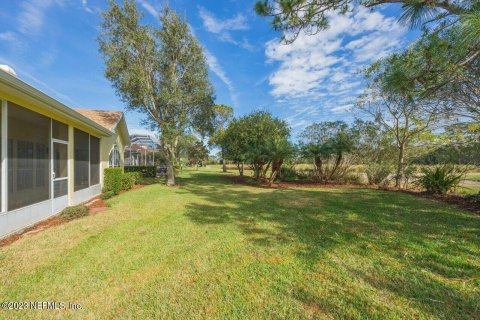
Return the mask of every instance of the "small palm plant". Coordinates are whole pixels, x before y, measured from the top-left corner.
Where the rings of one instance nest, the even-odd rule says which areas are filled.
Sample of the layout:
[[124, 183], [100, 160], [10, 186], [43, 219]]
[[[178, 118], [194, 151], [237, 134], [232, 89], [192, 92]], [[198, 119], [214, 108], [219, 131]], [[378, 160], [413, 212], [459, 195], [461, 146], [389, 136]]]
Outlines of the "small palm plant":
[[453, 165], [441, 165], [443, 166], [428, 167], [424, 167], [421, 171], [422, 175], [415, 181], [416, 184], [424, 188], [427, 192], [437, 194], [445, 194], [457, 188], [459, 184], [463, 181], [467, 170]]

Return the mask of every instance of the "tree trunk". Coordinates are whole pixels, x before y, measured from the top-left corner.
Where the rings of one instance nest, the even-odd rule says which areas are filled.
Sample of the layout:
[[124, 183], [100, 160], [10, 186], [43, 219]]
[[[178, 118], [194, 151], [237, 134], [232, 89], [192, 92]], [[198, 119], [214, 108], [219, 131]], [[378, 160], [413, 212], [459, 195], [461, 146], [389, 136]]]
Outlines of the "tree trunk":
[[269, 182], [269, 186], [271, 186], [275, 180], [275, 179], [279, 172], [283, 163], [283, 158], [282, 160], [274, 161], [272, 161], [271, 176], [270, 174]]
[[339, 153], [336, 158], [336, 159], [334, 167], [331, 172], [329, 176], [328, 180], [332, 180], [343, 158], [342, 153]]
[[223, 152], [222, 153], [222, 164], [223, 164], [222, 168], [223, 172], [227, 172], [227, 169], [225, 159]]
[[174, 163], [174, 158], [168, 151], [167, 154], [166, 160], [167, 172], [167, 186], [175, 186], [175, 182]]
[[239, 173], [240, 176], [243, 176], [243, 161], [242, 163], [238, 162], [237, 165], [237, 166]]
[[322, 182], [322, 161], [320, 157], [314, 157], [314, 165], [316, 173], [317, 178]]
[[399, 147], [399, 153], [397, 165], [397, 170], [395, 180], [395, 187], [398, 189], [402, 188], [401, 187], [401, 183], [403, 174], [404, 166], [404, 160], [405, 154], [404, 156], [405, 151], [404, 148], [405, 148], [404, 144], [400, 144]]

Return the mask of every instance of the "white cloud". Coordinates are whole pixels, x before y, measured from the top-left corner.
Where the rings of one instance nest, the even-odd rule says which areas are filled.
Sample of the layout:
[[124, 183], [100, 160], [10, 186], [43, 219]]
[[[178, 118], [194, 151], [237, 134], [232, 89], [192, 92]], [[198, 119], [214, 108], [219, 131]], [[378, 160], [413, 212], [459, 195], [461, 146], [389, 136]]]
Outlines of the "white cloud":
[[88, 1], [86, 0], [82, 0], [82, 6], [85, 11], [89, 13], [93, 13], [94, 12], [88, 5]]
[[219, 63], [217, 58], [209, 51], [205, 48], [204, 47], [204, 52], [207, 63], [210, 69], [227, 87], [229, 91], [234, 106], [238, 106], [238, 97], [236, 91], [232, 82], [223, 69]]
[[349, 111], [353, 108], [353, 104], [347, 104], [349, 105], [344, 105], [335, 107], [331, 109], [331, 111], [337, 113]]
[[159, 11], [156, 10], [150, 3], [145, 0], [138, 0], [138, 1], [143, 8], [151, 15], [156, 19], [158, 19], [160, 15]]
[[248, 50], [253, 50], [254, 48], [248, 41], [245, 37], [240, 41], [235, 40], [231, 34], [231, 31], [235, 31], [248, 30], [249, 28], [246, 18], [241, 14], [237, 14], [235, 17], [223, 20], [216, 18], [213, 14], [202, 7], [199, 7], [199, 15], [202, 20], [204, 28], [209, 32], [217, 35], [218, 39], [222, 41], [231, 43], [239, 46]]
[[28, 34], [35, 34], [39, 32], [42, 27], [44, 23], [45, 13], [52, 5], [57, 4], [62, 4], [64, 0], [25, 0], [20, 4], [21, 10], [17, 18], [18, 24], [18, 29], [21, 33]]
[[9, 31], [7, 32], [0, 32], [0, 40], [3, 41], [16, 41], [17, 39], [15, 33]]
[[204, 27], [210, 32], [217, 34], [221, 34], [228, 31], [239, 30], [246, 30], [249, 28], [246, 22], [245, 18], [242, 14], [238, 14], [234, 17], [229, 19], [221, 20], [214, 17], [213, 14], [208, 11], [202, 7], [199, 7], [199, 14], [203, 22]]
[[[238, 106], [238, 96], [232, 82], [223, 69], [219, 63], [217, 58], [204, 46], [203, 48], [206, 61], [210, 69], [227, 87], [232, 101], [235, 107]], [[188, 24], [191, 34], [196, 37], [196, 33], [194, 28], [189, 24]]]
[[[272, 87], [271, 92], [277, 101], [286, 100], [289, 105], [315, 105], [317, 109], [323, 109], [316, 116], [325, 117], [324, 111], [337, 113], [348, 111], [357, 94], [364, 86], [361, 75], [357, 72], [364, 66], [397, 50], [402, 44], [402, 39], [407, 30], [398, 24], [395, 18], [387, 17], [380, 12], [358, 7], [354, 11], [345, 15], [335, 14], [330, 14], [330, 28], [313, 35], [300, 34], [296, 41], [289, 45], [282, 44], [277, 38], [266, 43], [265, 51], [267, 62], [279, 64], [269, 78], [269, 83]], [[309, 121], [317, 120], [310, 116]], [[294, 106], [293, 110], [300, 110]]]

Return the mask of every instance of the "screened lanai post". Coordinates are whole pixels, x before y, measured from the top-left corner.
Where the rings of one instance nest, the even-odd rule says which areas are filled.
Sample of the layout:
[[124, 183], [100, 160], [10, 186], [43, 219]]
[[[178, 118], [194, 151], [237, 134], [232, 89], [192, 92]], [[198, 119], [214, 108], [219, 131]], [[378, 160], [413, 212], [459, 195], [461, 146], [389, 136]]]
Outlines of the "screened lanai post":
[[68, 180], [68, 205], [71, 206], [74, 204], [73, 201], [73, 195], [75, 191], [75, 161], [74, 157], [75, 149], [74, 143], [75, 144], [73, 127], [72, 126], [68, 126]]
[[1, 183], [1, 190], [0, 194], [1, 200], [1, 212], [6, 212], [8, 207], [8, 187], [7, 182], [8, 180], [7, 175], [8, 157], [7, 153], [8, 147], [8, 136], [8, 114], [7, 101], [2, 99], [1, 104], [1, 165], [1, 177], [0, 175]]

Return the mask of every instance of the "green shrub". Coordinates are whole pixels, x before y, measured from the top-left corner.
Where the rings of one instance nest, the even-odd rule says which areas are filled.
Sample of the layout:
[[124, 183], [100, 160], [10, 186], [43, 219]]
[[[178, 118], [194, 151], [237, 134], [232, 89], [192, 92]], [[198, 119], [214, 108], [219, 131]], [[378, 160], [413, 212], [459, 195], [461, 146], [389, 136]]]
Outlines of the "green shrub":
[[112, 191], [108, 191], [103, 193], [100, 195], [100, 197], [102, 200], [106, 200], [111, 198], [116, 194]]
[[68, 207], [63, 210], [60, 214], [60, 217], [66, 220], [71, 220], [82, 217], [88, 215], [89, 209], [85, 206], [81, 205], [77, 205], [77, 206]]
[[365, 172], [367, 176], [368, 184], [373, 185], [380, 185], [385, 183], [391, 173], [391, 166], [387, 165], [379, 164], [372, 163], [365, 166]]
[[135, 183], [136, 177], [134, 172], [130, 172], [122, 175], [121, 180], [121, 186], [122, 190], [130, 190], [133, 186]]
[[136, 185], [140, 184], [142, 180], [143, 174], [140, 172], [131, 172], [133, 181], [133, 184]]
[[466, 170], [454, 165], [442, 165], [444, 166], [428, 167], [424, 167], [421, 171], [423, 175], [414, 182], [423, 188], [428, 192], [436, 194], [445, 194], [453, 190], [461, 183], [465, 176]]
[[359, 173], [350, 172], [352, 173], [347, 173], [347, 174], [343, 176], [339, 179], [338, 180], [339, 183], [354, 184], [359, 185], [357, 184], [362, 184], [362, 178]]
[[118, 194], [122, 189], [122, 179], [123, 173], [122, 168], [106, 168], [104, 172], [104, 183], [103, 192], [105, 193], [111, 190], [114, 194]]
[[298, 179], [298, 175], [295, 169], [290, 167], [281, 167], [281, 168], [278, 174], [278, 179], [282, 181], [294, 181]]
[[150, 178], [148, 177], [155, 178], [156, 176], [156, 167], [154, 166], [125, 166], [124, 169], [125, 173], [134, 172], [140, 172], [143, 176], [145, 178]]
[[417, 166], [413, 165], [410, 165], [404, 168], [403, 176], [404, 184], [404, 188], [407, 189], [411, 181], [414, 181], [415, 177], [417, 176], [418, 170]]
[[302, 169], [296, 170], [296, 173], [298, 177], [298, 179], [303, 180], [312, 180], [312, 181], [316, 179], [315, 171], [313, 169], [307, 168]]

